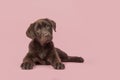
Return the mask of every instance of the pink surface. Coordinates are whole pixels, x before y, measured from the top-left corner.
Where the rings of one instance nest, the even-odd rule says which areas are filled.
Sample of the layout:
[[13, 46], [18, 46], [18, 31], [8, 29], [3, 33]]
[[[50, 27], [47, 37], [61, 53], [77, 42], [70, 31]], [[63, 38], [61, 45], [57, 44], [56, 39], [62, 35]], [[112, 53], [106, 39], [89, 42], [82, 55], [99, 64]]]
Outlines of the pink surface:
[[[120, 1], [118, 0], [0, 0], [0, 55], [0, 80], [120, 80]], [[55, 46], [60, 48], [62, 49], [70, 55], [83, 56], [81, 57], [85, 58], [85, 63], [81, 64], [73, 63], [65, 63], [67, 69], [59, 71], [55, 70], [50, 66], [36, 66], [33, 70], [27, 71], [23, 70], [19, 67], [21, 63], [23, 58], [26, 54], [28, 50], [28, 45], [30, 41], [30, 39], [26, 37], [25, 33], [30, 23], [40, 18], [46, 18], [46, 17], [54, 20], [57, 24], [57, 30], [56, 34], [54, 31], [54, 38]]]

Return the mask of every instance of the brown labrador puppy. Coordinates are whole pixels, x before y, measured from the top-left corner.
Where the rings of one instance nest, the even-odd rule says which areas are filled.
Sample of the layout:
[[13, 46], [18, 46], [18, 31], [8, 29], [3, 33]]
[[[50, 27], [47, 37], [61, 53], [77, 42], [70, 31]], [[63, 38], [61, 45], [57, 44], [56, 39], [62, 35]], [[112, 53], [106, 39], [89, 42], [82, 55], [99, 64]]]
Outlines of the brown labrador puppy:
[[51, 65], [56, 69], [64, 69], [65, 67], [63, 63], [61, 62], [78, 62], [83, 63], [84, 61], [85, 60], [81, 57], [72, 57], [67, 55], [66, 53], [59, 49], [54, 47], [54, 45], [52, 41], [53, 36], [52, 33], [53, 35], [52, 28], [55, 32], [56, 30], [56, 23], [52, 20], [46, 18], [44, 19], [40, 19], [31, 24], [27, 31], [26, 32], [27, 37], [31, 38], [32, 40], [29, 45], [29, 50], [27, 54], [23, 60], [23, 63], [21, 64], [21, 68], [26, 70], [31, 69], [32, 69], [34, 65], [39, 65], [37, 64], [44, 65]]

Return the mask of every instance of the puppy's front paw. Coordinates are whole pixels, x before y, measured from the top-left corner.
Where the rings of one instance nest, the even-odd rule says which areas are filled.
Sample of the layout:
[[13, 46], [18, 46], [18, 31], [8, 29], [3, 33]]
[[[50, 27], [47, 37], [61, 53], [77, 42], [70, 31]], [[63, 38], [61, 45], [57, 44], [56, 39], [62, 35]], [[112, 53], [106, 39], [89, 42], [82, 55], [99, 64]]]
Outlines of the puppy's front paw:
[[26, 63], [22, 63], [21, 66], [22, 69], [27, 70], [33, 69], [34, 64], [30, 62], [24, 62]]
[[56, 63], [54, 66], [55, 69], [64, 69], [65, 67], [65, 65], [64, 64], [59, 62], [60, 63]]

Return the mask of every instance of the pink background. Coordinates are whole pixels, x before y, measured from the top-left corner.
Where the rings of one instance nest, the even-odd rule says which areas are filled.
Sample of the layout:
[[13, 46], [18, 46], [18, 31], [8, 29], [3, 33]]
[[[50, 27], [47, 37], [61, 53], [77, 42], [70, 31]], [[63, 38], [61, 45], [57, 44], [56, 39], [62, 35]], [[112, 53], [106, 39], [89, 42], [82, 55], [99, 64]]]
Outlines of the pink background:
[[[0, 55], [0, 80], [120, 80], [120, 1], [118, 0], [0, 0]], [[54, 31], [54, 40], [55, 46], [60, 48], [62, 49], [70, 55], [75, 56], [73, 55], [80, 56], [81, 56], [85, 58], [85, 63], [81, 64], [73, 63], [65, 63], [67, 69], [59, 71], [55, 70], [50, 66], [37, 66], [32, 70], [27, 71], [23, 70], [19, 67], [21, 63], [23, 58], [26, 54], [28, 50], [28, 45], [30, 41], [30, 39], [26, 37], [25, 33], [27, 28], [28, 28], [29, 24], [40, 18], [46, 18], [46, 17], [54, 20], [57, 24], [57, 30], [56, 34]]]

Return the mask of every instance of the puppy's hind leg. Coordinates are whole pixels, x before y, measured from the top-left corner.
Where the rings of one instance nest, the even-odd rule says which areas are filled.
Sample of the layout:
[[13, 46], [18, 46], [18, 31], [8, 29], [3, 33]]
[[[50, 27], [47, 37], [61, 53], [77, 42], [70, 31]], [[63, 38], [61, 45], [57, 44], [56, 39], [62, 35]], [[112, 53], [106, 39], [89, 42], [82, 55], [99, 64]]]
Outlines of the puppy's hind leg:
[[58, 53], [60, 57], [62, 62], [74, 62], [83, 63], [84, 61], [85, 60], [81, 57], [73, 56], [69, 56], [63, 51], [57, 48], [56, 49], [56, 50]]

